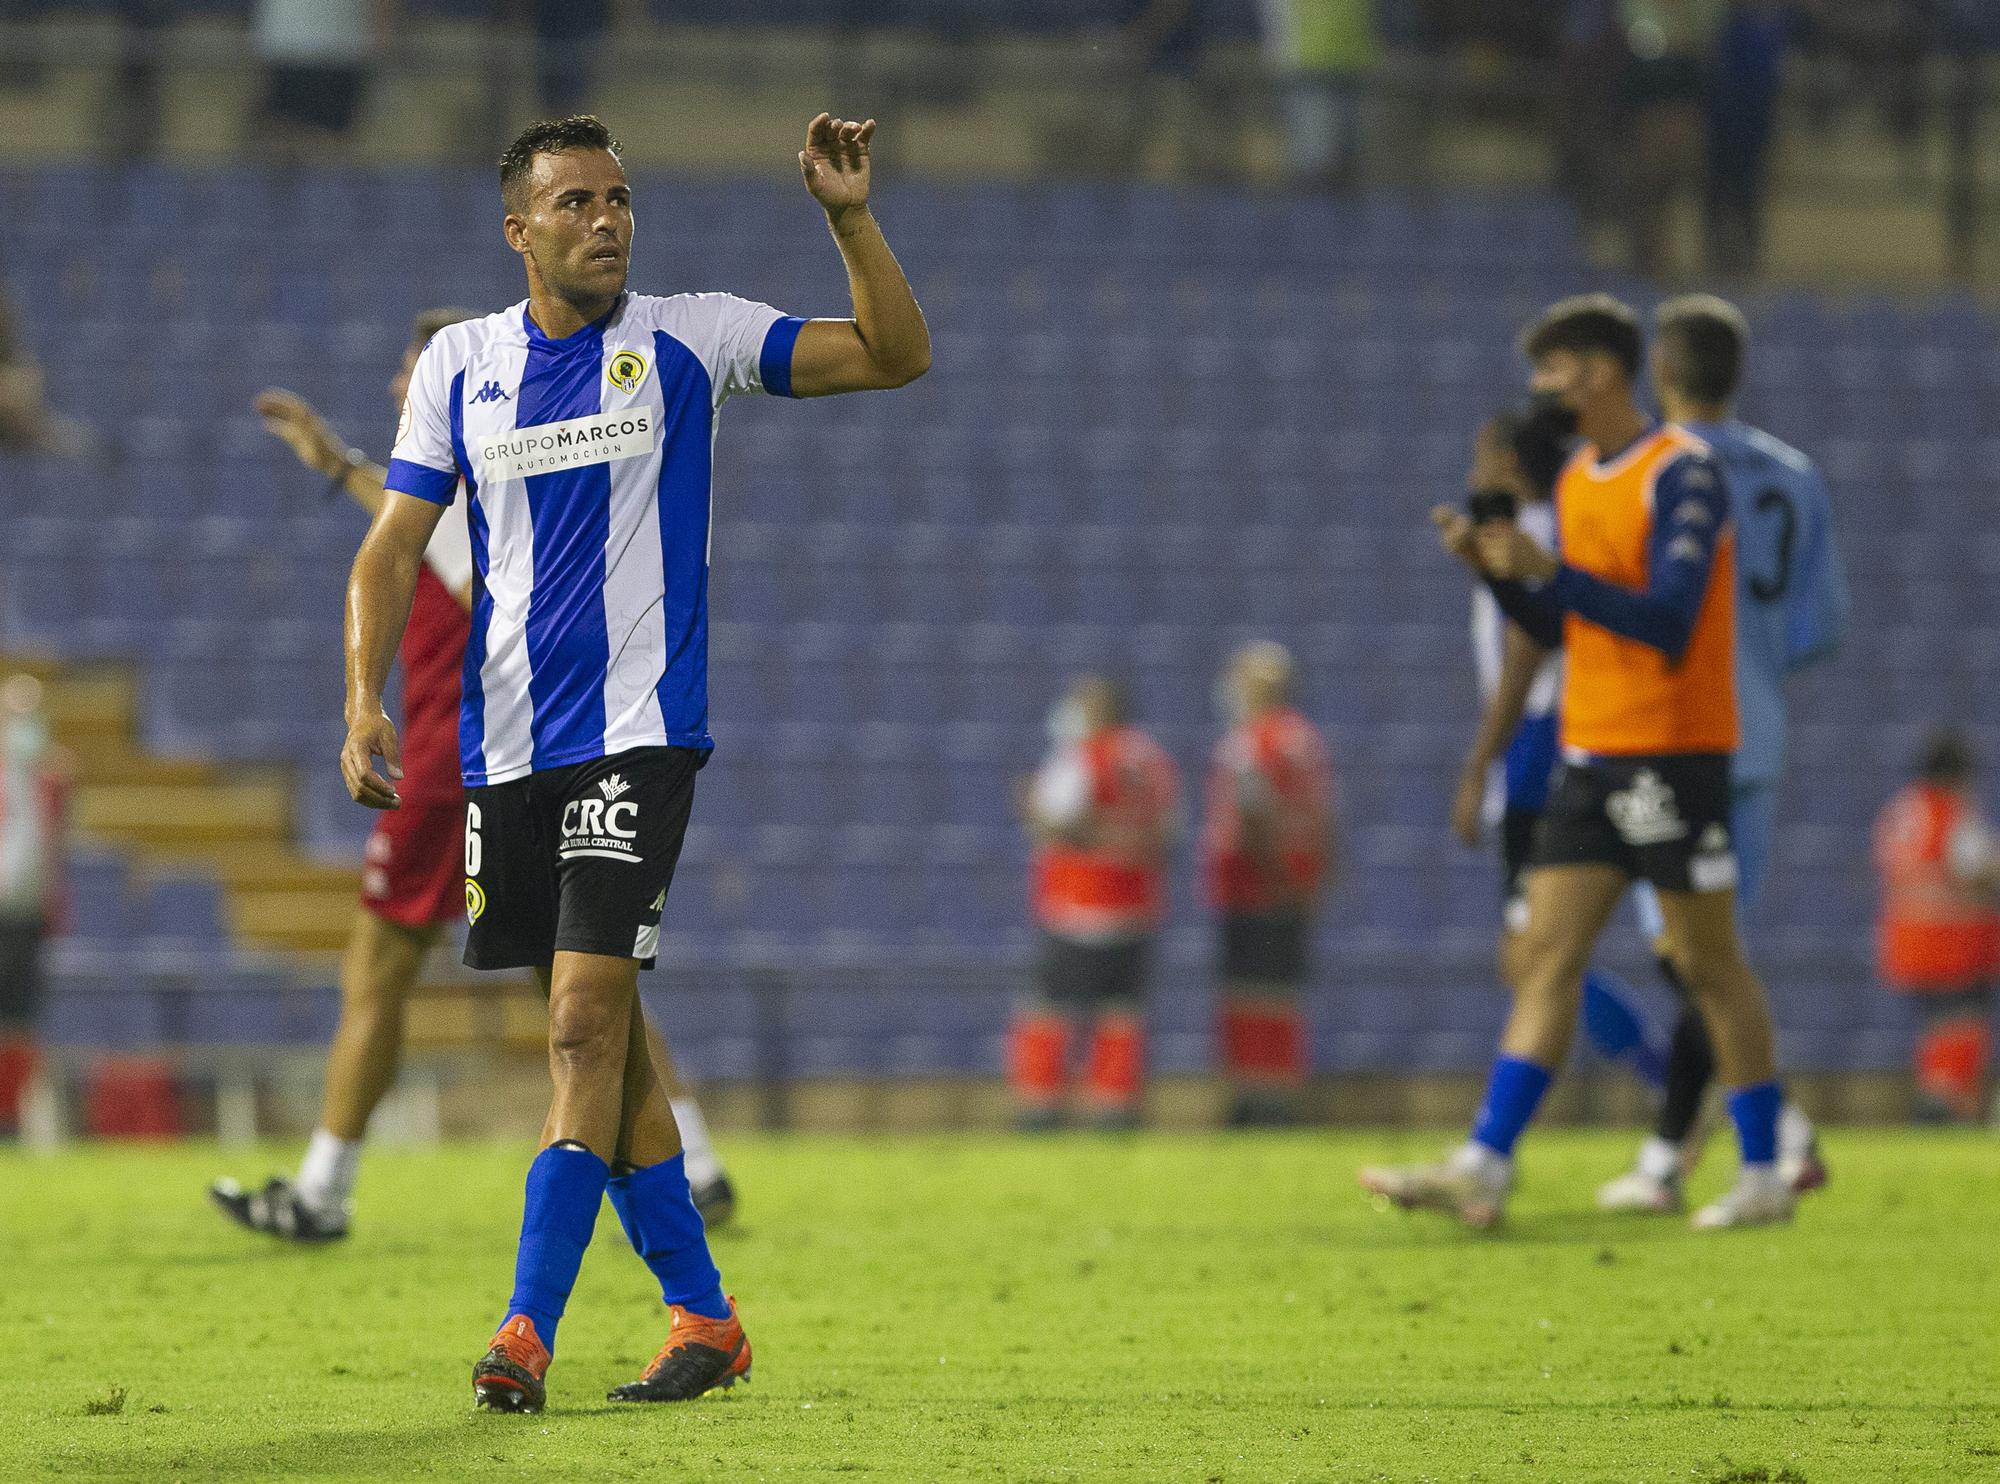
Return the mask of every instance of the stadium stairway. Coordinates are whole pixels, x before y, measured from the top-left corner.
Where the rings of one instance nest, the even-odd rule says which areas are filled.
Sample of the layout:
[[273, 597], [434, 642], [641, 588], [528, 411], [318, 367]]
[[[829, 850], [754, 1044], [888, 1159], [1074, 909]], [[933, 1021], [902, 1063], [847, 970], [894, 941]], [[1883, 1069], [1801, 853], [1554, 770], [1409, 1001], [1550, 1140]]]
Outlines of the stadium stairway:
[[280, 767], [247, 767], [152, 754], [138, 741], [139, 685], [135, 671], [115, 663], [63, 668], [43, 665], [54, 734], [74, 756], [78, 775], [73, 818], [82, 837], [125, 850], [138, 872], [149, 877], [207, 876], [220, 886], [226, 924], [234, 941], [244, 948], [314, 953], [339, 948], [350, 918], [359, 873], [351, 866], [312, 859], [292, 843], [294, 781], [290, 770]]
[[[44, 680], [53, 733], [72, 758], [76, 776], [67, 930], [52, 946], [45, 1034], [62, 1081], [56, 1123], [94, 1122], [102, 1102], [84, 1089], [99, 1082], [105, 1059], [163, 1054], [187, 1090], [213, 1092], [216, 1128], [226, 1137], [246, 1141], [269, 1116], [269, 1103], [308, 1096], [337, 1007], [334, 961], [355, 911], [359, 865], [308, 854], [296, 840], [300, 770], [284, 766], [251, 767], [159, 754], [140, 741], [141, 676], [129, 665], [0, 655], [0, 674], [27, 671]], [[539, 1053], [544, 1034], [540, 1000], [527, 980], [470, 991], [473, 983], [440, 956], [409, 1004], [409, 1040], [415, 1070], [387, 1120], [421, 1132], [438, 1126], [442, 1074], [494, 1049]]]

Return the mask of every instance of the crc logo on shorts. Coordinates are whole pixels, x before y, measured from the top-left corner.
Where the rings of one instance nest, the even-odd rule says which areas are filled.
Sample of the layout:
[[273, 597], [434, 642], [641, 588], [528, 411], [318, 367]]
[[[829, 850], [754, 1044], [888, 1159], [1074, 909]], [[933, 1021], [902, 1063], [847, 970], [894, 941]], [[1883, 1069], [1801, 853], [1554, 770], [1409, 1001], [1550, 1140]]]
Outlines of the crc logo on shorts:
[[468, 922], [477, 922], [486, 908], [486, 895], [477, 881], [468, 878], [465, 884], [465, 897]]
[[1626, 844], [1636, 848], [1657, 845], [1684, 838], [1688, 832], [1688, 826], [1679, 814], [1673, 789], [1653, 769], [1640, 769], [1627, 789], [1610, 795], [1605, 806], [1609, 818]]
[[616, 772], [598, 780], [595, 786], [600, 796], [572, 799], [563, 810], [559, 858], [594, 857], [636, 863], [643, 859], [636, 849], [639, 803], [621, 798], [632, 786]]
[[607, 366], [607, 379], [613, 387], [627, 394], [633, 393], [646, 377], [648, 366], [646, 359], [636, 351], [622, 350], [612, 356]]

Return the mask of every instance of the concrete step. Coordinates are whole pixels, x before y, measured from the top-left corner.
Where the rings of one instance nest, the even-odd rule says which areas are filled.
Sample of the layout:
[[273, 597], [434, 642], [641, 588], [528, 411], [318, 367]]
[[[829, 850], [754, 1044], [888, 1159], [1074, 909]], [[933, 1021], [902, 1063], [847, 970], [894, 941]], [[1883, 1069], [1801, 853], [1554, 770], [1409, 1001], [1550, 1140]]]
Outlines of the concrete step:
[[78, 789], [75, 815], [80, 829], [102, 838], [141, 844], [163, 845], [205, 841], [281, 840], [289, 834], [292, 814], [291, 786], [282, 774], [248, 775], [205, 786], [165, 783], [99, 784]]

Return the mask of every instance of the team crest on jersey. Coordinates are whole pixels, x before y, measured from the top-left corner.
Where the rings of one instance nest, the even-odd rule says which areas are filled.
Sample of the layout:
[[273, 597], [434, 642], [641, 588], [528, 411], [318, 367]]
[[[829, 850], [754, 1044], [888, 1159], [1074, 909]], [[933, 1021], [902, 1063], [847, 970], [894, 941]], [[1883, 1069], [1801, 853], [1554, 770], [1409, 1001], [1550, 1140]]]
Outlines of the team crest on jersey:
[[634, 392], [646, 377], [648, 366], [646, 359], [634, 350], [620, 350], [611, 357], [607, 367], [607, 378], [611, 385], [628, 395]]
[[486, 897], [484, 891], [476, 880], [468, 879], [465, 884], [465, 897], [468, 922], [477, 922], [482, 915], [486, 907]]

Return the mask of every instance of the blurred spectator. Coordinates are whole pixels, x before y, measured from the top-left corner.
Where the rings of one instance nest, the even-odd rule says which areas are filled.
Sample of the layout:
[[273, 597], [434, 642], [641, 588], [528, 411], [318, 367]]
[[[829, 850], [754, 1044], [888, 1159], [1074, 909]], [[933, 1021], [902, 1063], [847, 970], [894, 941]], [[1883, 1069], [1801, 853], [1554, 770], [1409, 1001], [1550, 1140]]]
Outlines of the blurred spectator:
[[1210, 772], [1202, 851], [1209, 896], [1219, 915], [1222, 989], [1219, 1036], [1231, 1099], [1227, 1120], [1233, 1126], [1270, 1126], [1296, 1122], [1309, 1061], [1300, 996], [1308, 974], [1314, 912], [1332, 873], [1332, 782], [1327, 750], [1318, 730], [1290, 705], [1294, 663], [1285, 647], [1269, 641], [1248, 645], [1233, 657], [1217, 688], [1230, 730], [1217, 746]]
[[1258, 0], [1266, 64], [1277, 87], [1283, 126], [1287, 177], [1294, 185], [1343, 191], [1355, 185], [1372, 75], [1380, 57], [1374, 0]]
[[1165, 912], [1167, 851], [1176, 824], [1178, 781], [1174, 765], [1154, 741], [1131, 723], [1124, 689], [1100, 676], [1079, 679], [1050, 714], [1050, 753], [1024, 789], [1022, 808], [1034, 845], [1031, 895], [1042, 942], [1037, 993], [1018, 1011], [1010, 1038], [1009, 1071], [1025, 1128], [1049, 1128], [1061, 1122], [1069, 1092], [1074, 1034], [1088, 1028], [1082, 1095], [1086, 1117], [1100, 1127], [1130, 1127], [1138, 1121], [1144, 1073], [1144, 1004], [1154, 945]]
[[1975, 1121], [1980, 1115], [1991, 1056], [1995, 977], [2000, 973], [2000, 841], [1981, 813], [1974, 792], [1977, 763], [1966, 740], [1954, 732], [1941, 732], [1926, 743], [1914, 781], [1887, 804], [1876, 825], [1875, 857], [1884, 885], [1879, 937], [1880, 973], [1890, 989], [1915, 997], [1923, 1020], [1916, 1053], [1917, 1111], [1922, 1121]]
[[1620, 214], [1619, 180], [1624, 169], [1623, 120], [1619, 104], [1626, 54], [1622, 31], [1617, 23], [1616, 0], [1569, 0], [1560, 31], [1554, 85], [1558, 185], [1575, 205], [1583, 231], [1596, 257], [1607, 255], [1606, 237], [1614, 230]]
[[170, 0], [116, 0], [122, 55], [102, 110], [105, 148], [113, 157], [127, 159], [149, 156], [156, 148], [162, 116], [161, 67], [158, 52], [162, 32], [171, 19]]
[[252, 20], [253, 47], [265, 71], [265, 87], [260, 106], [261, 144], [281, 158], [323, 155], [334, 149], [349, 135], [366, 92], [371, 54], [378, 30], [387, 31], [394, 0], [256, 0]]
[[1727, 0], [1619, 0], [1618, 17], [1626, 50], [1622, 93], [1630, 131], [1624, 217], [1632, 267], [1651, 278], [1668, 279], [1677, 275], [1669, 238], [1675, 204], [1699, 183], [1704, 167], [1705, 100], [1709, 64], [1725, 19]]
[[1707, 99], [1707, 170], [1704, 221], [1709, 271], [1734, 275], [1753, 274], [1761, 264], [1769, 168], [1790, 18], [1784, 0], [1735, 0], [1721, 29]]
[[70, 771], [65, 754], [51, 741], [40, 682], [24, 673], [0, 682], [0, 1138], [18, 1135], [23, 1096], [39, 1061], [35, 1033], [40, 1008], [42, 950], [47, 937], [61, 926], [63, 861]]
[[85, 433], [79, 426], [53, 412], [45, 402], [43, 375], [18, 335], [9, 302], [0, 296], [0, 450], [16, 452], [33, 451], [74, 453], [82, 447]]
[[1243, 120], [1239, 93], [1217, 69], [1213, 49], [1229, 32], [1229, 0], [1134, 0], [1122, 33], [1129, 69], [1123, 137], [1115, 144], [1113, 166], [1126, 174], [1144, 169], [1149, 151], [1157, 145], [1168, 151], [1167, 167], [1206, 181], [1233, 179], [1243, 170]]
[[553, 118], [585, 112], [611, 18], [611, 0], [530, 0], [535, 47], [537, 95], [542, 113]]

